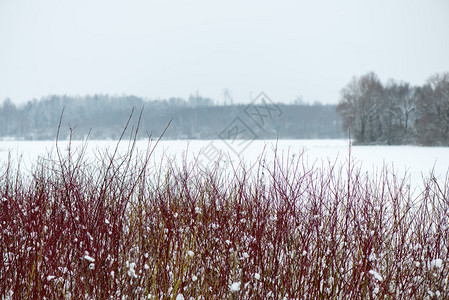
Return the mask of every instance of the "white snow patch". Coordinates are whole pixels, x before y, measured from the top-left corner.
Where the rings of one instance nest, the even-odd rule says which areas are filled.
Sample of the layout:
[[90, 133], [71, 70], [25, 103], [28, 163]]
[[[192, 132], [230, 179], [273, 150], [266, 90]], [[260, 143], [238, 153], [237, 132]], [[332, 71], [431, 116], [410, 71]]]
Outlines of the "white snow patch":
[[182, 294], [178, 294], [176, 297], [176, 300], [184, 300], [185, 299], [183, 295]]
[[191, 257], [193, 257], [194, 256], [194, 252], [190, 250], [186, 253]]
[[133, 278], [137, 278], [138, 277], [135, 271], [136, 264], [133, 261], [132, 263], [126, 262], [127, 267], [129, 267], [129, 270], [127, 272], [128, 276]]
[[256, 280], [260, 280], [260, 274], [256, 273], [255, 272], [254, 276]]
[[441, 268], [443, 264], [443, 263], [442, 259], [435, 259], [431, 261], [431, 268]]
[[369, 273], [370, 274], [374, 276], [378, 281], [383, 281], [383, 277], [377, 272], [373, 270], [370, 270]]
[[50, 276], [47, 276], [47, 281], [50, 281], [56, 277], [57, 276], [52, 275], [48, 275]]
[[231, 284], [230, 287], [230, 291], [232, 292], [236, 292], [240, 291], [241, 282], [235, 282]]
[[88, 255], [85, 255], [83, 258], [91, 262], [95, 262], [95, 259]]

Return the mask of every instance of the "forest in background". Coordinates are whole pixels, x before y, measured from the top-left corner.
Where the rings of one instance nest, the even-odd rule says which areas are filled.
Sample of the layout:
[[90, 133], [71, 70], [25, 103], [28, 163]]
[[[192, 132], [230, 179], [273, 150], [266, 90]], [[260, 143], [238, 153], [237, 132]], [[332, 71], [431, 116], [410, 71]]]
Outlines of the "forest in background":
[[345, 131], [350, 129], [352, 138], [359, 144], [385, 144], [392, 145], [407, 144], [449, 146], [449, 73], [437, 74], [430, 77], [423, 86], [412, 86], [408, 82], [389, 80], [384, 86], [375, 73], [371, 72], [362, 76], [353, 78], [341, 92], [341, 99], [336, 110], [341, 114]]
[[88, 135], [93, 139], [110, 139], [114, 140], [119, 138], [133, 110], [130, 122], [130, 127], [139, 125], [138, 138], [159, 137], [170, 123], [164, 135], [165, 139], [322, 139], [348, 138], [348, 131], [355, 144], [404, 145], [428, 145], [445, 146], [449, 145], [449, 73], [437, 74], [430, 77], [423, 86], [412, 86], [408, 82], [389, 80], [384, 86], [375, 73], [371, 72], [359, 77], [354, 77], [341, 91], [341, 97], [338, 105], [308, 104], [298, 101], [293, 104], [273, 103], [263, 92], [249, 104], [232, 104], [216, 105], [212, 99], [192, 94], [188, 99], [172, 98], [160, 100], [149, 100], [134, 96], [113, 96], [101, 94], [81, 96], [52, 95], [17, 106], [9, 99], [5, 99], [0, 106], [0, 139], [49, 140], [56, 138], [60, 119], [64, 110], [60, 131], [60, 138], [84, 139]]
[[[64, 110], [60, 133], [60, 139], [67, 139], [72, 132], [72, 139], [83, 139], [89, 134], [89, 139], [118, 139], [131, 113], [135, 109], [131, 118], [130, 127], [139, 125], [138, 138], [159, 137], [171, 120], [170, 125], [164, 135], [165, 139], [270, 139], [310, 139], [345, 138], [346, 135], [342, 129], [342, 120], [336, 111], [336, 105], [324, 105], [317, 103], [311, 105], [302, 103], [288, 104], [276, 103], [264, 100], [247, 104], [216, 105], [210, 98], [192, 95], [187, 99], [173, 98], [162, 100], [148, 100], [134, 96], [112, 96], [105, 94], [97, 94], [92, 96], [76, 97], [61, 95], [52, 95], [17, 106], [9, 99], [4, 100], [0, 107], [0, 139], [48, 140], [55, 139], [61, 115]], [[139, 124], [139, 116], [142, 109], [141, 119]]]

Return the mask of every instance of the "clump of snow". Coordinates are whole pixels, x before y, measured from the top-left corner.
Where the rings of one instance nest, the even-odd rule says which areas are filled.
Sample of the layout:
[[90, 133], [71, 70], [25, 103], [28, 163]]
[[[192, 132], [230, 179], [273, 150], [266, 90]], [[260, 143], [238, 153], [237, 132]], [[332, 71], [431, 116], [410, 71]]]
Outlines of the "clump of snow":
[[90, 262], [95, 262], [95, 259], [88, 255], [84, 255], [86, 256], [82, 257]]
[[50, 276], [47, 276], [47, 281], [50, 281], [56, 277], [57, 276], [52, 275], [48, 275]]
[[256, 280], [260, 280], [260, 274], [256, 273], [255, 272], [254, 276]]
[[374, 276], [374, 278], [375, 278], [379, 281], [383, 281], [383, 277], [377, 272], [373, 270], [370, 270], [369, 273], [370, 274]]
[[184, 300], [185, 299], [183, 295], [182, 294], [178, 294], [176, 297], [176, 300]]
[[197, 281], [198, 278], [196, 277], [198, 276], [192, 275], [192, 280], [193, 282]]
[[193, 257], [194, 256], [194, 252], [190, 250], [187, 252], [188, 256]]
[[236, 292], [240, 291], [240, 288], [241, 282], [235, 282], [231, 284], [230, 287], [230, 291], [232, 292]]
[[430, 265], [432, 269], [433, 268], [441, 268], [443, 264], [443, 263], [442, 259], [435, 259], [433, 260], [432, 260]]
[[135, 268], [136, 264], [134, 262], [130, 263], [126, 262], [127, 267], [129, 268], [127, 272], [128, 276], [133, 278], [137, 278], [138, 277], [135, 271]]

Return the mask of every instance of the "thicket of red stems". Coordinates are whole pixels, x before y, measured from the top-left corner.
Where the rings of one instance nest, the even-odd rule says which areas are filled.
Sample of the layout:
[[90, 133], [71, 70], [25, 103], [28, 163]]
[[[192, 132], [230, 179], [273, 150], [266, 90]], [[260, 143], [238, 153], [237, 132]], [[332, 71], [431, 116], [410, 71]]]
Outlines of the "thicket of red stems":
[[269, 163], [261, 156], [257, 163], [247, 166], [242, 163], [224, 171], [217, 167], [205, 170], [193, 162], [179, 165], [169, 161], [151, 162], [151, 151], [137, 152], [132, 142], [126, 153], [111, 151], [98, 152], [95, 160], [86, 159], [85, 147], [39, 159], [30, 175], [25, 175], [9, 161], [0, 170], [0, 299], [174, 299], [181, 295], [186, 299], [293, 299], [449, 299], [449, 183], [426, 179], [421, 193], [412, 193], [406, 181], [392, 174], [386, 168], [376, 176], [363, 175], [350, 159], [342, 167], [335, 164], [308, 165], [302, 154], [277, 153]]

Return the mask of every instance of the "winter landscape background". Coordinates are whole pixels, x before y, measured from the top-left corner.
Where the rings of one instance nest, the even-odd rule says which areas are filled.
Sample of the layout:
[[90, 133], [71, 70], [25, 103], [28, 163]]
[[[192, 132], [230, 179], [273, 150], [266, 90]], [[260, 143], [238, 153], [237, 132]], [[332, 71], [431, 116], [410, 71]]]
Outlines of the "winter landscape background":
[[449, 299], [449, 2], [445, 0], [312, 1], [304, 0], [230, 0], [221, 2], [206, 0], [88, 1], [24, 0], [0, 2], [0, 299], [290, 299]]

